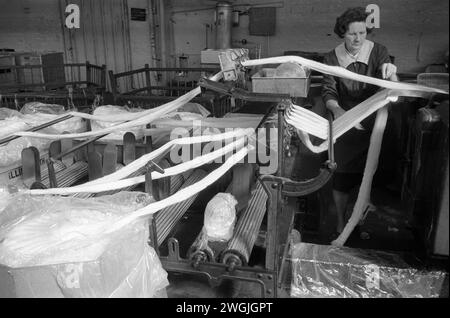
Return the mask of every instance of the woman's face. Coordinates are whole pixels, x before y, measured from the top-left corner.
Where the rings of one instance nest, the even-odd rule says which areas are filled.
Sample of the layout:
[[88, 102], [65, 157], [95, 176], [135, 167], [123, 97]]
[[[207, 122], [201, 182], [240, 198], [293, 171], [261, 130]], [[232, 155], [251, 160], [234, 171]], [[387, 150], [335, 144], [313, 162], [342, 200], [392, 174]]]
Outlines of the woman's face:
[[348, 25], [348, 29], [346, 32], [344, 36], [345, 44], [347, 48], [350, 52], [358, 52], [361, 48], [365, 40], [367, 35], [366, 24], [365, 22], [353, 22]]

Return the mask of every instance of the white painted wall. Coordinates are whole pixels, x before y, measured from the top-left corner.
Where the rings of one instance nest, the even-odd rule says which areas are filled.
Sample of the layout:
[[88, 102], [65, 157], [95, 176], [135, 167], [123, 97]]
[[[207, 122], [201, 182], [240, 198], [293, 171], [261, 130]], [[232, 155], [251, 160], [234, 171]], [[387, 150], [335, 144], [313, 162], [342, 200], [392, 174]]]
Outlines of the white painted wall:
[[[97, 65], [106, 64], [108, 69], [119, 72], [142, 67], [148, 62], [151, 66], [153, 62], [151, 55], [151, 17], [150, 0], [18, 0], [14, 1], [6, 0], [0, 0], [0, 48], [11, 48], [17, 51], [57, 51], [66, 53], [66, 62], [83, 62], [88, 61]], [[72, 3], [80, 6], [80, 29], [68, 29], [62, 26], [65, 19], [65, 6]], [[130, 7], [147, 8], [147, 20], [143, 22], [129, 20]]]
[[129, 23], [130, 29], [130, 38], [132, 57], [132, 69], [136, 69], [142, 67], [147, 63], [152, 66], [155, 61], [155, 56], [153, 56], [151, 44], [151, 24], [152, 18], [151, 5], [150, 0], [128, 0], [128, 8], [133, 8], [131, 7], [146, 9], [147, 13], [147, 17], [146, 21], [131, 21], [131, 19]]
[[[251, 48], [260, 43], [263, 56], [277, 56], [288, 50], [296, 50], [324, 52], [333, 49], [340, 41], [333, 33], [335, 18], [348, 7], [373, 3], [378, 4], [381, 9], [381, 28], [375, 31], [372, 38], [388, 47], [390, 54], [396, 56], [396, 62], [401, 72], [420, 72], [428, 64], [441, 61], [444, 52], [448, 49], [449, 0], [282, 0], [235, 0], [234, 5], [249, 4], [274, 3], [283, 6], [277, 9], [276, 35], [270, 37], [248, 36], [248, 16], [241, 16], [240, 25], [232, 29], [235, 47], [243, 47], [237, 42], [245, 38]], [[73, 60], [82, 62], [87, 58], [93, 63], [106, 63], [108, 68], [117, 72], [140, 67], [146, 63], [152, 64], [150, 34], [150, 19], [146, 22], [128, 21], [129, 39], [123, 37], [124, 12], [116, 6], [114, 10], [101, 13], [100, 6], [110, 8], [109, 3], [125, 3], [129, 6], [146, 7], [150, 15], [150, 0], [4, 0], [0, 0], [0, 48], [10, 48], [27, 51], [41, 51], [45, 50], [64, 51], [64, 44], [59, 7], [59, 3], [81, 3], [87, 11], [88, 21], [83, 21], [89, 26], [84, 29], [86, 40], [82, 47], [73, 48], [77, 53]], [[188, 55], [190, 66], [200, 66], [200, 51], [207, 47], [212, 48], [214, 41], [214, 30], [209, 29], [208, 43], [206, 43], [206, 24], [213, 25], [213, 10], [199, 10], [201, 11], [170, 14], [166, 17], [166, 30], [173, 30], [173, 34], [166, 34], [168, 65], [176, 65], [177, 57], [183, 54]], [[210, 8], [214, 7], [214, 1], [200, 0], [164, 0], [167, 11], [174, 11]], [[246, 10], [246, 6], [241, 6], [237, 9]], [[125, 51], [131, 51], [130, 56], [125, 55]], [[95, 42], [90, 39], [97, 38]]]
[[18, 51], [40, 51], [53, 50], [63, 52], [62, 30], [60, 21], [58, 0], [18, 0], [14, 1], [6, 0], [0, 0], [0, 48], [12, 48]]

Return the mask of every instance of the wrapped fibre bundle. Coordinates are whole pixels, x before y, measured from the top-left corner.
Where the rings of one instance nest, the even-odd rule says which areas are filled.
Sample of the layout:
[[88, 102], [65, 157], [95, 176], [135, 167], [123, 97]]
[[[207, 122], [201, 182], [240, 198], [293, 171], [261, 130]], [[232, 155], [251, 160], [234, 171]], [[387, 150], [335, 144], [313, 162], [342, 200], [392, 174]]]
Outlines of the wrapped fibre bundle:
[[9, 272], [13, 275], [15, 282], [19, 284], [18, 297], [112, 297], [147, 298], [164, 296], [165, 288], [168, 284], [167, 275], [154, 249], [148, 245], [148, 222], [144, 218], [138, 219], [117, 231], [109, 234], [104, 234], [111, 223], [121, 216], [148, 204], [153, 199], [148, 194], [136, 192], [122, 192], [98, 198], [82, 199], [78, 198], [42, 196], [33, 198], [26, 195], [19, 195], [0, 215], [0, 263], [9, 266]]
[[[133, 108], [131, 109], [127, 107], [118, 106], [110, 105], [105, 105], [97, 107], [94, 111], [92, 115], [103, 117], [101, 116], [116, 115], [128, 114], [131, 112], [137, 112], [144, 111], [141, 109]], [[111, 133], [104, 137], [99, 140], [109, 140], [122, 141], [123, 137], [126, 132], [132, 132], [135, 136], [137, 140], [143, 137], [143, 130], [145, 129], [145, 125], [130, 128], [126, 130], [121, 130]], [[123, 121], [113, 122], [108, 122], [95, 120], [91, 120], [91, 127], [92, 131], [96, 131], [113, 126]]]
[[[37, 103], [29, 103], [24, 106], [23, 110], [25, 114], [16, 111], [3, 108], [0, 111], [1, 117], [5, 117], [0, 122], [0, 138], [6, 137], [15, 132], [23, 131], [53, 120], [65, 112], [63, 107], [61, 112], [60, 107], [52, 114], [47, 104]], [[25, 148], [33, 146], [40, 151], [46, 151], [51, 141], [38, 138], [22, 137], [0, 146], [0, 167], [7, 167], [17, 163], [21, 160], [21, 151]], [[41, 132], [52, 134], [59, 134], [66, 131], [73, 132], [82, 132], [86, 130], [86, 124], [83, 119], [74, 117], [41, 130]], [[44, 113], [36, 112], [39, 110], [44, 110]], [[36, 104], [40, 107], [32, 108]], [[51, 106], [60, 106], [58, 105], [48, 105]], [[28, 108], [26, 106], [31, 104]]]

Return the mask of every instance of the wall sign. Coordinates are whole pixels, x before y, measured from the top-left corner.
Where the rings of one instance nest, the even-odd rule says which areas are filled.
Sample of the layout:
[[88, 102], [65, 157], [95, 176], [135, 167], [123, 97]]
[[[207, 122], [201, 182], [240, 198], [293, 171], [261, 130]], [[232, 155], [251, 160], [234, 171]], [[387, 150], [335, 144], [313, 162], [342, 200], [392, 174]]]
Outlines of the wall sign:
[[146, 9], [136, 8], [131, 8], [131, 20], [134, 21], [146, 21]]

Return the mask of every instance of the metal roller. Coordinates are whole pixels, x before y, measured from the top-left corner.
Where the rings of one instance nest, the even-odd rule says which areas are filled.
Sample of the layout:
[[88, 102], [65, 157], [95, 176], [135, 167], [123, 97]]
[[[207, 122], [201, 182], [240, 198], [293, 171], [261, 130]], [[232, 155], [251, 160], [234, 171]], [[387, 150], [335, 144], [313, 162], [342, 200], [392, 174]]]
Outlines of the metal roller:
[[170, 188], [170, 192], [171, 196], [173, 194], [180, 189], [183, 184], [184, 180], [185, 181], [182, 175], [180, 174], [172, 176], [171, 175]]
[[[195, 200], [198, 195], [195, 195], [186, 200], [183, 201], [168, 207], [158, 212], [155, 218], [157, 233], [157, 237], [158, 245], [162, 244], [172, 230], [190, 206]], [[206, 176], [206, 172], [197, 168], [184, 183], [181, 188], [182, 189], [193, 184], [201, 179]], [[176, 184], [175, 183], [174, 181], [171, 185], [171, 193], [173, 190], [172, 186]]]
[[193, 261], [194, 268], [196, 268], [200, 262], [215, 262], [218, 251], [213, 247], [215, 246], [210, 246], [210, 243], [207, 238], [202, 227], [202, 229], [194, 241], [189, 249], [187, 254], [189, 259]]
[[[61, 161], [56, 161], [53, 163], [54, 169], [54, 170], [56, 174], [65, 169], [66, 169], [66, 165]], [[42, 165], [41, 168], [41, 173], [42, 179], [47, 179], [49, 178], [48, 167], [47, 165]]]
[[[88, 175], [88, 164], [82, 161], [78, 161], [73, 164], [65, 169], [56, 174], [57, 183], [58, 187], [68, 187], [74, 184], [78, 181], [84, 177]], [[48, 188], [50, 187], [50, 181], [47, 173], [47, 178], [42, 180], [42, 184]]]
[[228, 245], [224, 252], [221, 255], [221, 262], [228, 265], [233, 268], [235, 266], [240, 266], [248, 264], [252, 249], [257, 238], [262, 221], [266, 212], [266, 207], [267, 195], [259, 181], [256, 188], [253, 192], [248, 205], [236, 224], [232, 238], [228, 241]]
[[209, 241], [206, 235], [202, 229], [198, 236], [189, 249], [188, 254], [188, 258], [193, 261], [193, 267], [196, 268], [200, 262], [218, 262], [221, 254], [227, 247], [227, 241]]

